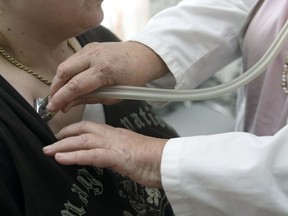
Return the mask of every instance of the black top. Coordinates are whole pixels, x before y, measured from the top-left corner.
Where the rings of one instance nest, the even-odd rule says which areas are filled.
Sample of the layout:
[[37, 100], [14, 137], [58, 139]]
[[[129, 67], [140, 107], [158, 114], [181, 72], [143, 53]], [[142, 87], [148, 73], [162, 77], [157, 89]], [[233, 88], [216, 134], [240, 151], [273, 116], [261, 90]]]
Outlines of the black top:
[[[56, 141], [55, 137], [47, 125], [27, 102], [4, 78], [0, 76], [0, 167], [1, 171], [0, 178], [0, 216], [80, 216], [84, 215], [115, 216], [147, 216], [173, 215], [171, 208], [162, 190], [143, 187], [135, 182], [108, 169], [100, 169], [90, 166], [63, 166], [57, 163], [54, 159], [43, 154], [42, 148]], [[114, 126], [127, 128], [146, 135], [169, 138], [178, 136], [175, 132], [155, 116], [148, 105], [144, 102], [126, 100], [112, 106], [104, 106], [107, 124]], [[79, 42], [83, 45], [91, 41], [112, 40], [112, 42], [119, 39], [101, 26], [78, 37]]]

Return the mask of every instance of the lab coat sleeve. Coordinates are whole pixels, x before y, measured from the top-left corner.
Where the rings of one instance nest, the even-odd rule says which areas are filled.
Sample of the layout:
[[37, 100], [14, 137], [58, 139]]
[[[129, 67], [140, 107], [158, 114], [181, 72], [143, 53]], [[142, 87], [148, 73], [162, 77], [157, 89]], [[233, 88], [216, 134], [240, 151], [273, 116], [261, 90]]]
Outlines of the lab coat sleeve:
[[183, 0], [176, 6], [162, 11], [152, 18], [141, 32], [130, 40], [137, 41], [146, 45], [155, 51], [165, 62], [174, 76], [169, 75], [150, 84], [154, 87], [184, 89], [189, 89], [194, 88], [220, 69], [240, 56], [239, 41], [239, 36], [247, 15], [253, 4], [257, 0]]
[[162, 183], [174, 211], [177, 216], [264, 216], [288, 216], [288, 126], [286, 126], [275, 135], [273, 136], [258, 137], [249, 133], [235, 132], [205, 136], [199, 136], [183, 138], [177, 138], [169, 140], [164, 149], [162, 158], [161, 167]]

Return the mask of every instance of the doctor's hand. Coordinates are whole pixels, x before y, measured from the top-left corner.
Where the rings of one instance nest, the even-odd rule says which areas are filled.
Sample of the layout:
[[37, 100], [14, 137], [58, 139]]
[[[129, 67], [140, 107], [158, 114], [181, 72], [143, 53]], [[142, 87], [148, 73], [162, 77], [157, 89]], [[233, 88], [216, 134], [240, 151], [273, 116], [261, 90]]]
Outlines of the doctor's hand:
[[162, 76], [169, 71], [166, 65], [156, 53], [146, 46], [140, 43], [131, 41], [131, 42], [90, 43], [65, 61], [59, 65], [51, 86], [50, 93], [50, 100], [46, 110], [53, 112], [61, 110], [65, 112], [67, 111], [73, 106], [80, 104], [90, 104], [95, 103], [112, 104], [117, 102], [120, 100], [97, 98], [81, 98], [80, 96], [93, 92], [93, 91], [106, 86], [121, 85], [142, 86], [146, 83]]
[[163, 139], [155, 138], [144, 136], [128, 130], [120, 128], [116, 128], [103, 124], [99, 124], [91, 122], [80, 122], [68, 126], [60, 131], [56, 136], [60, 140], [50, 146], [46, 146], [43, 150], [46, 155], [53, 156], [60, 163], [66, 165], [76, 164], [81, 165], [92, 165], [101, 168], [110, 168], [119, 173], [130, 178], [143, 185], [150, 187], [162, 187], [161, 183], [160, 168], [162, 153], [167, 140]]

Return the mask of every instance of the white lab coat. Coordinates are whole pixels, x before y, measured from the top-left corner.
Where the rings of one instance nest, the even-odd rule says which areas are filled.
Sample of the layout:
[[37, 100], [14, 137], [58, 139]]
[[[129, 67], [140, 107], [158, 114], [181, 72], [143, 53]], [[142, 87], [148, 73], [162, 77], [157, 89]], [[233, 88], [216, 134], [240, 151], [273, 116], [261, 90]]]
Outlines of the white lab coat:
[[[178, 138], [169, 140], [164, 149], [161, 164], [162, 183], [176, 216], [288, 216], [288, 127], [286, 126], [273, 136], [258, 137], [252, 134], [241, 132], [234, 132], [215, 135]], [[151, 20], [141, 34], [137, 35], [134, 39], [149, 46], [162, 57], [172, 72], [173, 76], [169, 75], [156, 82], [156, 86], [183, 89], [194, 88], [216, 71], [240, 56], [241, 33], [256, 0], [183, 0], [177, 7], [164, 11]], [[200, 39], [204, 43], [199, 43]]]
[[167, 78], [157, 81], [154, 85], [160, 87], [182, 89], [190, 89], [197, 86], [220, 69], [237, 58], [241, 55], [239, 46], [240, 40], [240, 35], [248, 14], [256, 0], [183, 0], [177, 6], [165, 10], [152, 18], [141, 32], [131, 39], [147, 45], [160, 55], [167, 65], [173, 74], [168, 82]]

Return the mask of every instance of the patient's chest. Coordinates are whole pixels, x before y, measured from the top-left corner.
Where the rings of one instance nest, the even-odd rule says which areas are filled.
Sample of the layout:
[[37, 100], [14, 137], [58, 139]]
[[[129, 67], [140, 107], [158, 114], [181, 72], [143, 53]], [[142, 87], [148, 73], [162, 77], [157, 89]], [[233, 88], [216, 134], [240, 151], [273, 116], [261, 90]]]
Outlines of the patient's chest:
[[[19, 92], [19, 94], [23, 96], [30, 105], [34, 108], [34, 102], [35, 98], [45, 98], [49, 93], [50, 87], [44, 84], [30, 75], [22, 72], [24, 71], [13, 68], [10, 72], [9, 68], [4, 67], [6, 70], [0, 70], [0, 74]], [[71, 110], [66, 113], [58, 112], [53, 118], [53, 119], [48, 122], [48, 125], [55, 135], [56, 133], [64, 127], [70, 124], [81, 121], [84, 112], [85, 106], [81, 105], [71, 109]]]

